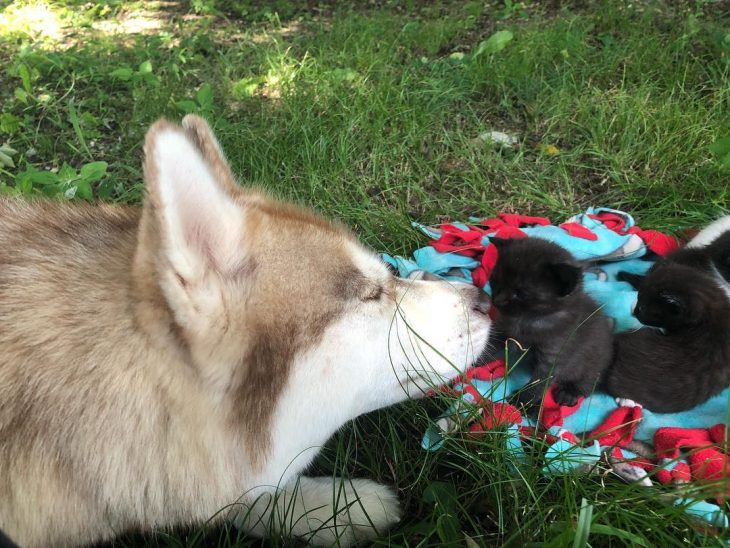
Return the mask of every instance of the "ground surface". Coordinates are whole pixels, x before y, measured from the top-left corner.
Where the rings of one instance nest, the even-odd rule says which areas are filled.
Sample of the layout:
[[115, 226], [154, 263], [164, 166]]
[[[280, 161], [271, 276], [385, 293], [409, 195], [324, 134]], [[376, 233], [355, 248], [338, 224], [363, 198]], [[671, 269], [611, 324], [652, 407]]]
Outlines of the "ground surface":
[[[0, 2], [0, 146], [0, 191], [60, 195], [66, 199], [140, 200], [141, 144], [145, 128], [160, 115], [178, 119], [187, 112], [200, 112], [213, 123], [240, 179], [344, 220], [373, 248], [404, 254], [425, 243], [408, 225], [413, 219], [430, 223], [506, 211], [547, 215], [557, 220], [591, 205], [607, 205], [632, 211], [641, 226], [676, 231], [706, 223], [727, 208], [730, 155], [730, 79], [730, 8], [727, 2], [474, 2], [334, 2], [249, 1], [63, 2]], [[318, 463], [321, 471], [371, 477], [397, 486], [407, 511], [403, 524], [381, 542], [408, 545], [521, 545], [534, 541], [556, 546], [589, 545], [717, 545], [718, 538], [700, 535], [686, 518], [651, 491], [625, 485], [611, 477], [545, 479], [534, 469], [517, 476], [508, 472], [500, 434], [478, 441], [454, 440], [439, 454], [426, 454], [419, 449], [420, 435], [441, 404], [419, 402], [376, 413], [348, 426], [329, 446]], [[119, 540], [119, 546], [152, 542], [163, 546], [256, 544], [224, 528]], [[516, 135], [519, 143], [506, 150], [479, 137], [494, 130]], [[590, 520], [577, 520], [582, 499], [593, 507]]]

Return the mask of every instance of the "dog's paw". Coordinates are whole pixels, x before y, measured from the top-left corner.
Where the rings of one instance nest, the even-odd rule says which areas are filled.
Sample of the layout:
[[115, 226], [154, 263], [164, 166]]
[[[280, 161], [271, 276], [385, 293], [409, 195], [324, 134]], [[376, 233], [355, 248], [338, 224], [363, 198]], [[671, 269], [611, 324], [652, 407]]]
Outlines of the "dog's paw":
[[253, 501], [243, 505], [235, 521], [236, 525], [257, 536], [270, 536], [288, 538], [297, 537], [317, 546], [337, 546], [348, 547], [362, 541], [366, 541], [384, 533], [401, 519], [400, 505], [393, 489], [366, 479], [349, 479], [326, 477], [298, 477], [284, 489], [271, 493], [265, 492]]
[[572, 383], [561, 383], [556, 385], [553, 392], [553, 397], [556, 403], [562, 406], [572, 407], [576, 405], [582, 395], [578, 388]]
[[[385, 532], [401, 520], [400, 502], [392, 488], [365, 479], [344, 480], [337, 478], [341, 485], [336, 484], [333, 491], [330, 483], [329, 494], [330, 494], [329, 505], [330, 509], [336, 506], [337, 510], [334, 520], [323, 520], [321, 527], [316, 528], [307, 540], [315, 545], [347, 547], [360, 542], [369, 540]], [[313, 526], [312, 516], [308, 516], [308, 520]]]
[[285, 500], [279, 500], [278, 505], [286, 504], [288, 507], [284, 521], [289, 525], [278, 528], [284, 535], [299, 537], [314, 545], [349, 547], [359, 542], [369, 540], [385, 532], [400, 520], [400, 507], [396, 494], [391, 488], [366, 479], [348, 479], [336, 477], [299, 477], [295, 484], [287, 489]]

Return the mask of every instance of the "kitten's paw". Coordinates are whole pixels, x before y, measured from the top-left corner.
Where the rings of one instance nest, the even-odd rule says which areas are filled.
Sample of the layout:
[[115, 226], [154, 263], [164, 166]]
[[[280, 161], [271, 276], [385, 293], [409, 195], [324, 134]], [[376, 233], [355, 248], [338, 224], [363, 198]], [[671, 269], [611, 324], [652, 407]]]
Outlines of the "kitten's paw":
[[525, 414], [530, 416], [535, 415], [537, 410], [539, 407], [534, 399], [530, 398], [514, 396], [515, 397], [510, 398], [509, 403], [519, 409]]
[[617, 280], [625, 282], [630, 284], [634, 290], [638, 290], [642, 283], [645, 276], [631, 273], [624, 271], [619, 271], [616, 276]]
[[614, 399], [616, 403], [619, 407], [637, 407], [641, 408], [643, 406], [642, 405], [628, 398], [624, 398], [618, 397]]
[[553, 390], [553, 397], [556, 403], [562, 406], [572, 407], [576, 405], [583, 394], [579, 390], [573, 383], [559, 383]]
[[529, 391], [523, 391], [510, 397], [509, 403], [517, 408], [525, 416], [533, 420], [537, 420], [539, 417], [541, 409], [540, 400], [539, 396]]
[[515, 394], [510, 398], [509, 402], [516, 407], [521, 407], [527, 410], [533, 409], [537, 407], [538, 399], [533, 393], [527, 390], [524, 390], [520, 392]]

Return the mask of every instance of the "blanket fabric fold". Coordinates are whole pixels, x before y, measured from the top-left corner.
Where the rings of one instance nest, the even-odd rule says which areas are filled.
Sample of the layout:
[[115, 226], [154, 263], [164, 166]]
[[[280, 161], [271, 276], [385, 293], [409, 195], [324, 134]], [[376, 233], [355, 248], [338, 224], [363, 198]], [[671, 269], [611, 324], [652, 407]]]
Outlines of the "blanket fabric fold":
[[[449, 408], [426, 432], [422, 441], [424, 449], [432, 451], [440, 449], [450, 433], [464, 429], [473, 435], [496, 429], [506, 429], [506, 446], [516, 466], [530, 463], [534, 452], [526, 452], [522, 445], [538, 438], [548, 447], [541, 459], [545, 475], [592, 470], [602, 457], [611, 465], [614, 472], [625, 480], [651, 486], [652, 479], [664, 484], [680, 485], [690, 482], [719, 482], [720, 488], [715, 491], [718, 500], [728, 493], [730, 472], [727, 449], [730, 389], [726, 389], [693, 409], [679, 413], [654, 413], [629, 400], [616, 399], [597, 391], [571, 408], [557, 405], [549, 388], [537, 418], [525, 417], [507, 400], [529, 381], [530, 371], [519, 363], [524, 352], [517, 346], [508, 343], [503, 357], [468, 370], [445, 390], [454, 400]], [[382, 255], [405, 278], [424, 270], [447, 280], [472, 283], [490, 294], [489, 278], [497, 259], [496, 249], [489, 237], [510, 238], [535, 237], [551, 241], [565, 248], [578, 260], [585, 262], [584, 289], [613, 321], [614, 331], [621, 332], [642, 327], [632, 313], [637, 294], [631, 285], [616, 278], [620, 271], [643, 275], [657, 258], [680, 247], [675, 238], [657, 231], [640, 229], [628, 213], [606, 208], [590, 208], [558, 225], [551, 224], [547, 218], [505, 214], [489, 219], [471, 218], [468, 223], [450, 223], [435, 227], [413, 224], [431, 239], [430, 245], [415, 251], [412, 259]], [[684, 507], [687, 513], [716, 527], [728, 527], [728, 518], [716, 503], [679, 497], [675, 503]], [[637, 450], [648, 445], [654, 448], [652, 452]]]

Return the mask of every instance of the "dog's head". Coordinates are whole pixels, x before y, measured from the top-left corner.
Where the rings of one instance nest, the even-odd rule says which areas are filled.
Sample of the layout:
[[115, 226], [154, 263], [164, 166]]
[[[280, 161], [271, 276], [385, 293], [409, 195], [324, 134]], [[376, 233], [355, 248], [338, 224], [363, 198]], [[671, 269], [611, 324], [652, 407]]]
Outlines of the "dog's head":
[[322, 409], [322, 421], [336, 420], [331, 429], [360, 414], [422, 393], [426, 388], [454, 377], [475, 360], [486, 346], [490, 324], [479, 290], [469, 285], [429, 281], [408, 281], [395, 278], [373, 252], [364, 248], [345, 227], [325, 221], [311, 212], [270, 199], [259, 192], [238, 186], [208, 125], [199, 117], [187, 116], [180, 127], [161, 120], [149, 130], [145, 145], [145, 175], [147, 190], [135, 263], [135, 279], [142, 288], [145, 322], [165, 325], [165, 336], [174, 340], [214, 403], [249, 435], [264, 445], [284, 406], [316, 405]]

